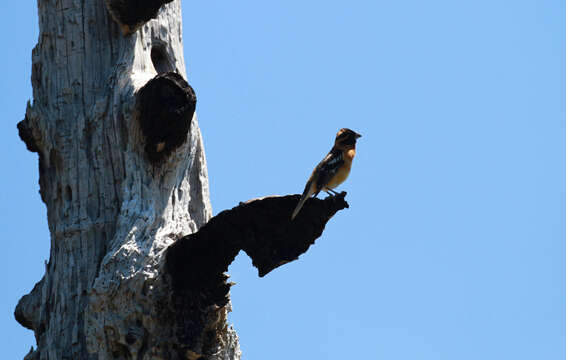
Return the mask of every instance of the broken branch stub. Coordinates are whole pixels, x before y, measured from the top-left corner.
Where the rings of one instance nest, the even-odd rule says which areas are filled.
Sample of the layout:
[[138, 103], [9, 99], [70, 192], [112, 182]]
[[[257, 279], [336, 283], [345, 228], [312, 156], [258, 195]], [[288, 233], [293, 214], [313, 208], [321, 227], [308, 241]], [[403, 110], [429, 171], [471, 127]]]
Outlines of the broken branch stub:
[[156, 17], [161, 6], [174, 0], [106, 0], [105, 2], [108, 10], [114, 20], [119, 24], [123, 34], [128, 35], [136, 31], [144, 24], [148, 21]]
[[326, 224], [336, 212], [348, 207], [345, 197], [346, 191], [335, 196], [331, 196], [324, 199], [312, 198], [307, 201], [296, 218], [291, 221], [291, 213], [300, 199], [300, 195], [274, 196], [252, 200], [220, 213], [214, 217], [197, 232], [181, 238], [169, 247], [166, 254], [166, 270], [171, 277], [174, 292], [183, 292], [198, 288], [201, 293], [204, 288], [211, 296], [210, 301], [221, 307], [228, 301], [228, 287], [226, 283], [227, 278], [224, 273], [239, 251], [243, 250], [251, 257], [253, 265], [257, 268], [261, 278], [274, 269], [297, 258], [306, 251], [322, 233]]
[[166, 250], [165, 259], [165, 275], [170, 279], [171, 291], [170, 295], [174, 310], [165, 307], [160, 315], [164, 319], [173, 318], [173, 328], [179, 343], [185, 344], [180, 352], [191, 355], [206, 354], [217, 348], [224, 328], [226, 312], [224, 307], [229, 303], [229, 290], [232, 284], [227, 282], [228, 278], [225, 272], [240, 250], [244, 250], [251, 258], [261, 277], [283, 264], [297, 259], [322, 233], [327, 222], [338, 211], [348, 207], [345, 197], [346, 192], [322, 200], [314, 198], [308, 200], [297, 217], [291, 221], [291, 214], [300, 199], [300, 195], [274, 196], [252, 200], [220, 213], [214, 217], [197, 232], [179, 239]]
[[21, 140], [25, 143], [26, 147], [30, 152], [34, 152], [39, 153], [39, 148], [36, 139], [34, 138], [32, 129], [29, 126], [28, 122], [24, 119], [17, 124], [18, 134]]
[[145, 151], [149, 159], [154, 163], [161, 160], [186, 141], [196, 106], [196, 96], [194, 90], [178, 73], [168, 72], [156, 76], [140, 89], [137, 96], [137, 110], [141, 129], [145, 139]]

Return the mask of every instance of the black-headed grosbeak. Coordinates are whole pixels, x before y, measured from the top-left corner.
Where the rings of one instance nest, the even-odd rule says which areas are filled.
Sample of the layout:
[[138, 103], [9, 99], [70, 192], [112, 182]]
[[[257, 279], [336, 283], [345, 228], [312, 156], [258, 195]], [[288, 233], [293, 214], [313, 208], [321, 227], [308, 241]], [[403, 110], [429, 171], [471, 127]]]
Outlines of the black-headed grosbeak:
[[345, 181], [349, 174], [351, 169], [352, 161], [355, 155], [355, 149], [356, 141], [361, 135], [347, 128], [341, 128], [336, 135], [334, 146], [322, 161], [316, 166], [308, 180], [301, 198], [297, 206], [293, 212], [291, 219], [294, 219], [308, 198], [312, 195], [317, 196], [321, 190], [330, 193], [337, 194], [333, 189]]

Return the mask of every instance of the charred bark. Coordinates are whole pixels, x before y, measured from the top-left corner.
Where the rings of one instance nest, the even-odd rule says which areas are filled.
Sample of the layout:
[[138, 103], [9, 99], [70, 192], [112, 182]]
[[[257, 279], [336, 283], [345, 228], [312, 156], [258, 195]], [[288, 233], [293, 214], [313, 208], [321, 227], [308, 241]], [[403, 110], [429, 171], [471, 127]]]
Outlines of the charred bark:
[[180, 146], [185, 142], [196, 107], [196, 96], [193, 89], [178, 73], [168, 72], [156, 76], [140, 89], [137, 98], [137, 108], [141, 129], [145, 139], [145, 151], [149, 159], [153, 162], [158, 162], [171, 154], [171, 152]]
[[161, 6], [174, 0], [105, 0], [106, 4], [109, 11], [113, 18], [120, 26], [124, 35], [128, 35], [136, 31], [144, 24], [148, 21], [156, 17]]
[[[225, 272], [240, 250], [244, 250], [252, 259], [252, 263], [258, 270], [258, 274], [261, 278], [274, 269], [296, 259], [309, 248], [322, 233], [326, 224], [337, 211], [348, 207], [344, 193], [321, 200], [314, 198], [307, 201], [298, 217], [291, 222], [291, 213], [300, 199], [301, 195], [275, 196], [251, 200], [232, 209], [221, 212], [195, 233], [185, 236], [167, 248], [165, 259], [165, 271], [171, 285], [171, 303], [176, 304], [175, 319], [175, 334], [177, 342], [186, 344], [185, 350], [197, 354], [210, 354], [211, 349], [216, 349], [221, 338], [224, 309], [229, 302], [229, 291], [232, 283], [227, 282], [228, 278]], [[218, 326], [210, 326], [214, 323]]]

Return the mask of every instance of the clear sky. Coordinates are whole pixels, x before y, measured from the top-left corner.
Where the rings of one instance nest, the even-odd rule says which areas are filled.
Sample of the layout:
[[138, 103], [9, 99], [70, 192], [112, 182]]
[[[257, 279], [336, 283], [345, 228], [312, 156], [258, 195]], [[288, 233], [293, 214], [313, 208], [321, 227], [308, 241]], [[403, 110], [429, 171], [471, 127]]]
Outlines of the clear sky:
[[[245, 360], [271, 359], [498, 360], [566, 360], [566, 5], [563, 0], [463, 1], [245, 1], [234, 2], [184, 1], [184, 44], [189, 80], [198, 94], [197, 112], [205, 141], [214, 213], [235, 206], [238, 202], [259, 196], [300, 192], [314, 165], [327, 153], [338, 128], [349, 127], [362, 134], [350, 179], [339, 189], [348, 191], [349, 208], [331, 220], [320, 240], [301, 258], [260, 279], [244, 253], [231, 266], [233, 311], [230, 318], [238, 332]], [[31, 51], [37, 40], [37, 12], [33, 1], [1, 3], [3, 44], [0, 90], [3, 177], [0, 186], [3, 255], [0, 270], [5, 275], [0, 303], [0, 335], [3, 359], [21, 358], [35, 342], [32, 334], [13, 320], [14, 305], [41, 277], [50, 251], [45, 208], [38, 194], [37, 155], [28, 152], [17, 136], [16, 123], [24, 117], [25, 103], [31, 96]]]

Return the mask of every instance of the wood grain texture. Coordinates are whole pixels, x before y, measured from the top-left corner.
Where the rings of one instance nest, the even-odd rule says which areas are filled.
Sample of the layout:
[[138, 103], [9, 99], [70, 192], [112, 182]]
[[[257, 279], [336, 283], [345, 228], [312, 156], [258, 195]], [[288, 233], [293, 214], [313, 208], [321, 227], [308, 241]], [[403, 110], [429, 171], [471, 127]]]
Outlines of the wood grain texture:
[[[21, 299], [15, 311], [16, 320], [36, 333], [37, 347], [26, 359], [178, 359], [199, 353], [184, 343], [177, 343], [163, 314], [174, 314], [178, 310], [169, 295], [168, 285], [161, 277], [164, 249], [178, 238], [196, 231], [211, 218], [206, 160], [197, 118], [193, 117], [186, 139], [180, 144], [157, 166], [148, 161], [144, 153], [145, 142], [139, 124], [135, 119], [135, 98], [139, 89], [163, 70], [176, 72], [187, 80], [182, 48], [181, 2], [177, 0], [162, 6], [155, 19], [147, 22], [131, 35], [124, 38], [119, 27], [111, 18], [102, 0], [53, 0], [38, 1], [40, 35], [32, 54], [33, 103], [28, 104], [25, 119], [18, 125], [19, 133], [29, 150], [39, 153], [40, 197], [46, 205], [51, 241], [51, 248], [45, 274], [29, 294]], [[237, 359], [240, 355], [236, 334], [226, 325], [227, 305], [220, 314], [222, 326], [219, 341], [209, 359]], [[172, 351], [183, 348], [184, 354]], [[220, 323], [214, 318], [212, 327]]]

